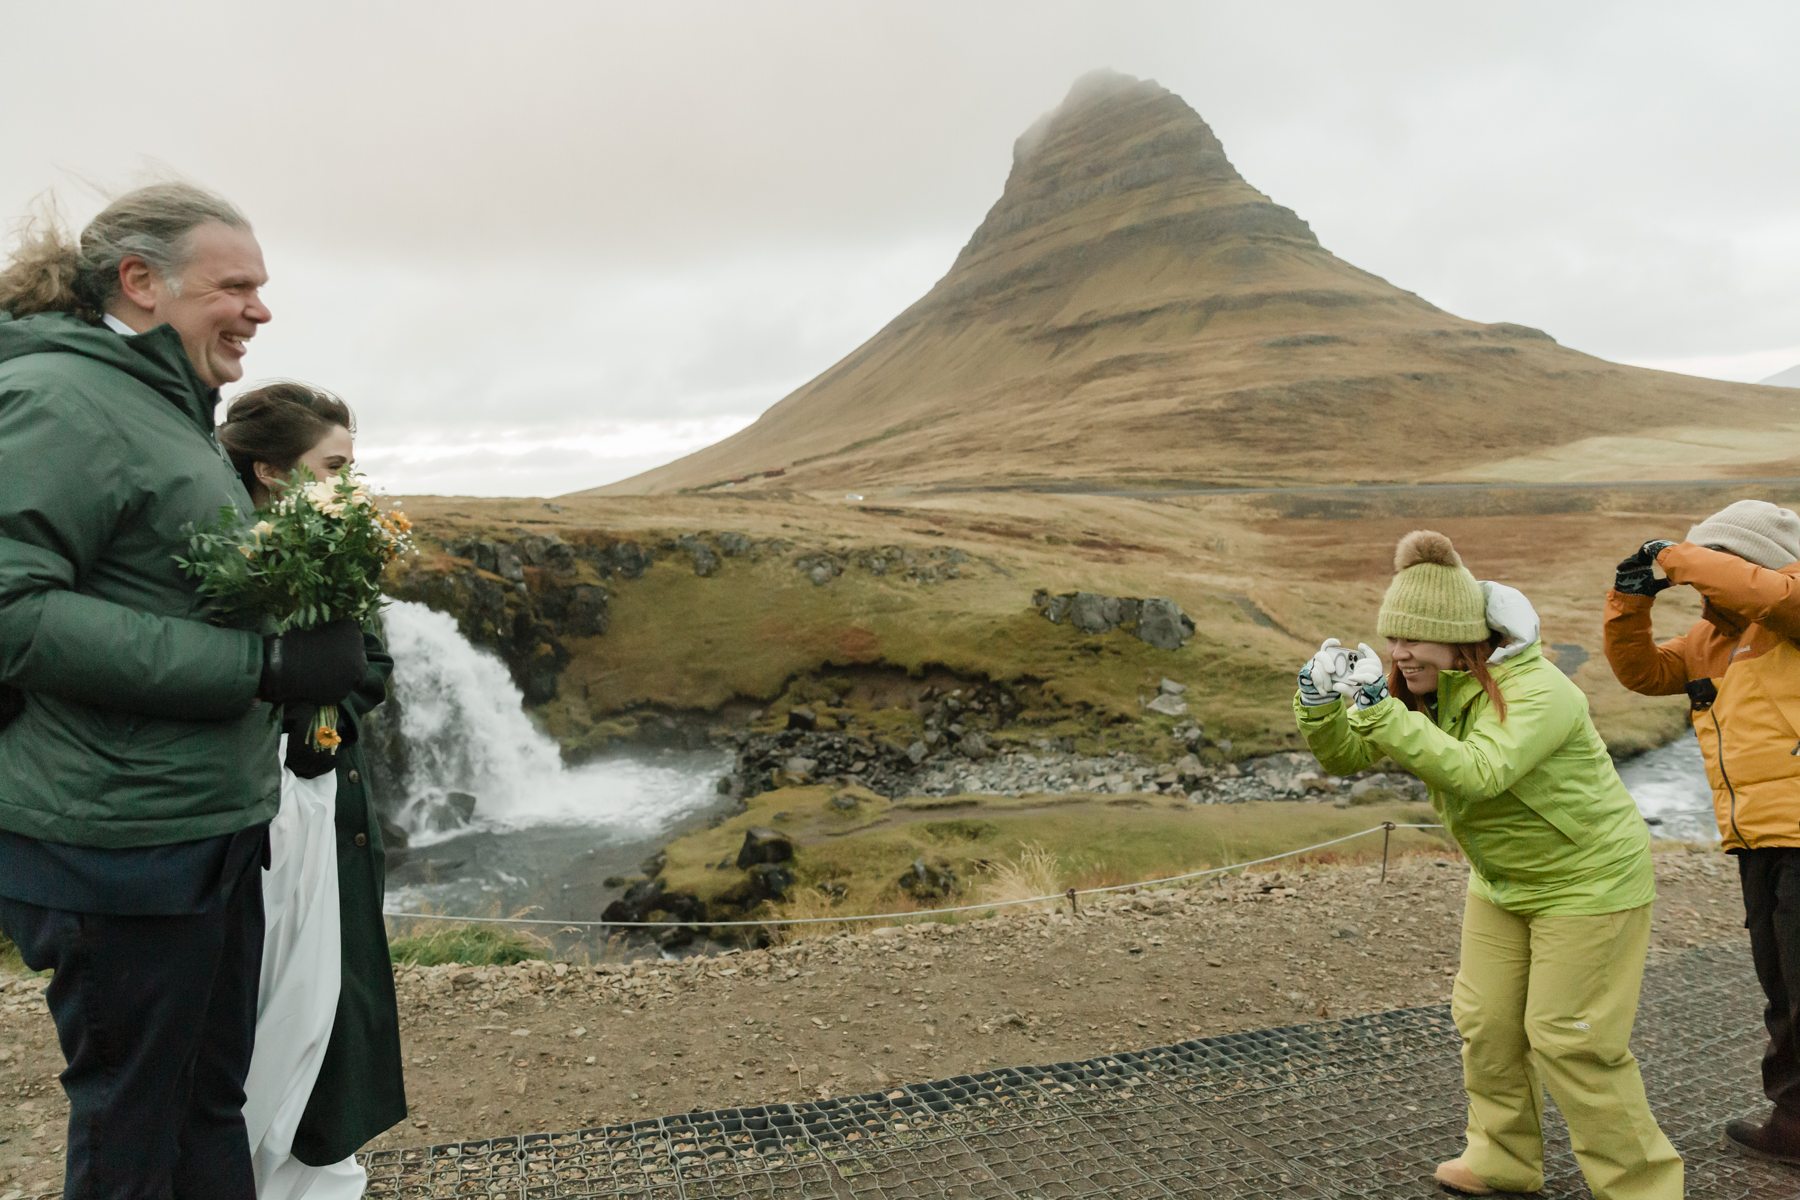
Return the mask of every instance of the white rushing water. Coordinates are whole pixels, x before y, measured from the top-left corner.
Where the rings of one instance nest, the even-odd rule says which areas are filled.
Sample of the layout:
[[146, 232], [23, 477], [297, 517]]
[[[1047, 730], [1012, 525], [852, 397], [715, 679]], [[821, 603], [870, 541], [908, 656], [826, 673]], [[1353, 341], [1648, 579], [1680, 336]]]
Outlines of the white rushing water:
[[1712, 794], [1696, 739], [1688, 732], [1670, 743], [1620, 764], [1619, 773], [1644, 816], [1660, 819], [1661, 824], [1652, 828], [1656, 836], [1681, 840], [1716, 841], [1720, 835], [1713, 815]]
[[387, 642], [394, 659], [393, 688], [408, 756], [407, 791], [395, 818], [417, 847], [473, 832], [501, 833], [545, 826], [572, 826], [609, 831], [622, 839], [651, 838], [717, 803], [716, 781], [729, 767], [730, 755], [717, 751], [621, 754], [571, 768], [562, 762], [556, 741], [535, 727], [523, 710], [521, 694], [500, 659], [468, 643], [451, 617], [416, 603], [395, 601], [385, 611]]

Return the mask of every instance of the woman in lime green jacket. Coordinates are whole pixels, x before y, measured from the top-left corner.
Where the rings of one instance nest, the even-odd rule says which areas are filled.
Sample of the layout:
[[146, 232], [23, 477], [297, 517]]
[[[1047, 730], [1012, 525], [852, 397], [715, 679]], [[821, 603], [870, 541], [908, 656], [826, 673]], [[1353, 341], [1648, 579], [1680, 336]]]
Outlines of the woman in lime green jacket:
[[1568, 1122], [1574, 1153], [1596, 1200], [1679, 1200], [1684, 1166], [1649, 1111], [1636, 1061], [1628, 1048], [1648, 945], [1654, 890], [1647, 829], [1592, 723], [1583, 692], [1541, 655], [1535, 613], [1517, 591], [1475, 581], [1443, 534], [1419, 530], [1402, 540], [1376, 629], [1389, 640], [1392, 674], [1384, 674], [1373, 650], [1347, 655], [1333, 640], [1302, 668], [1295, 706], [1300, 729], [1325, 770], [1346, 775], [1388, 757], [1428, 784], [1434, 809], [1472, 864], [1452, 1010], [1460, 1034], [1469, 1104], [1466, 1151], [1437, 1169], [1438, 1182], [1469, 1195], [1543, 1187], [1542, 1092], [1546, 1085]]

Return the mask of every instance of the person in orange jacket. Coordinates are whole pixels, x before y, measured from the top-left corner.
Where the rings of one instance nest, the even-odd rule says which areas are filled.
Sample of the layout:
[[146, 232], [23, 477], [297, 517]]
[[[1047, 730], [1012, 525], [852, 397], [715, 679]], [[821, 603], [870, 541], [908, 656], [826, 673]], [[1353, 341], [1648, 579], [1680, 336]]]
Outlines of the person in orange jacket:
[[[1800, 515], [1764, 501], [1742, 499], [1690, 529], [1684, 542], [1650, 541], [1619, 565], [1614, 588], [1608, 596], [1604, 633], [1605, 655], [1620, 683], [1646, 696], [1686, 693], [1712, 790], [1723, 849], [1738, 860], [1754, 965], [1768, 1002], [1764, 1017], [1770, 1040], [1762, 1065], [1764, 1090], [1775, 1109], [1762, 1126], [1739, 1119], [1726, 1124], [1725, 1144], [1759, 1157], [1800, 1164]], [[1701, 618], [1685, 635], [1657, 644], [1651, 631], [1651, 610], [1657, 592], [1675, 584], [1691, 586], [1705, 598]]]

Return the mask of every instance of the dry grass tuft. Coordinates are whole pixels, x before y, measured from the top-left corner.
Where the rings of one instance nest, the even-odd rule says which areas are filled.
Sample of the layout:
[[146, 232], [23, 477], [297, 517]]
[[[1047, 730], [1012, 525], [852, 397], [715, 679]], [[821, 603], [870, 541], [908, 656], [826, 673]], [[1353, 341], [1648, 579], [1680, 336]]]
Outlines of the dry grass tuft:
[[[840, 911], [840, 901], [822, 888], [807, 887], [794, 890], [786, 904], [769, 904], [771, 918], [778, 920], [813, 920], [838, 916]], [[818, 937], [841, 931], [866, 932], [874, 923], [847, 919], [842, 923], [830, 922], [802, 925], [770, 925], [769, 930], [771, 941], [777, 945], [784, 945], [801, 939]]]
[[[1059, 910], [1064, 904], [1059, 895], [1071, 885], [1064, 882], [1065, 870], [1060, 858], [1040, 842], [1024, 842], [1016, 859], [1001, 863], [992, 868], [980, 889], [980, 903], [1007, 903], [1007, 912], [1027, 911], [1050, 912]], [[1037, 900], [1030, 904], [1011, 903], [1045, 896], [1057, 896], [1056, 900]]]

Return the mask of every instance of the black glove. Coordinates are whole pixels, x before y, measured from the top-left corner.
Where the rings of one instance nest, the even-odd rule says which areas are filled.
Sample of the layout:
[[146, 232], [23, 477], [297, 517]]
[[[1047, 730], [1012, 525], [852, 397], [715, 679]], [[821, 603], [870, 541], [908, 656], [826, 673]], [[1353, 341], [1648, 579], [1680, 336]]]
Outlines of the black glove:
[[[341, 759], [330, 751], [316, 748], [311, 743], [309, 735], [319, 706], [302, 701], [294, 701], [284, 705], [282, 728], [288, 739], [284, 763], [289, 770], [302, 779], [313, 779], [335, 770]], [[336, 751], [340, 754], [358, 739], [355, 724], [340, 719], [337, 729], [342, 740]]]
[[311, 630], [291, 632], [265, 637], [259, 698], [276, 705], [300, 699], [321, 705], [341, 703], [362, 680], [367, 668], [362, 631], [356, 622], [346, 617]]
[[1624, 594], [1654, 597], [1657, 593], [1673, 585], [1668, 579], [1655, 578], [1656, 560], [1661, 551], [1676, 543], [1665, 540], [1646, 541], [1633, 555], [1618, 564], [1614, 590]]

